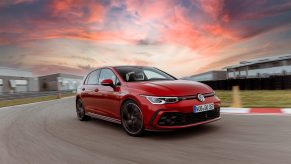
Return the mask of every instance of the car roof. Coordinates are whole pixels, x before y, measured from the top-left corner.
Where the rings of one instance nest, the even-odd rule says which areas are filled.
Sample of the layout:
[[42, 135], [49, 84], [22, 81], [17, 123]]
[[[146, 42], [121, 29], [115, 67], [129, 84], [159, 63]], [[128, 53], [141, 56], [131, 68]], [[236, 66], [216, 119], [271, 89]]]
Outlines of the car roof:
[[[134, 67], [132, 68], [139, 67], [144, 67], [145, 68], [150, 66], [146, 66], [132, 65], [123, 65], [121, 66], [113, 66], [113, 68], [117, 68], [130, 67]], [[152, 68], [151, 66], [150, 68]]]
[[111, 69], [122, 68], [130, 67], [137, 68], [139, 67], [140, 69], [140, 67], [145, 68], [155, 68], [153, 67], [145, 66], [131, 65], [120, 65], [118, 66], [104, 66], [95, 68], [91, 70], [90, 70], [88, 74], [89, 74], [94, 71], [99, 69], [103, 69], [107, 68]]
[[92, 70], [94, 70], [106, 68], [122, 68], [131, 67], [135, 68], [136, 66], [136, 68], [140, 67], [149, 68], [155, 68], [153, 67], [148, 66], [136, 65], [120, 65], [116, 66], [106, 66], [98, 67]]

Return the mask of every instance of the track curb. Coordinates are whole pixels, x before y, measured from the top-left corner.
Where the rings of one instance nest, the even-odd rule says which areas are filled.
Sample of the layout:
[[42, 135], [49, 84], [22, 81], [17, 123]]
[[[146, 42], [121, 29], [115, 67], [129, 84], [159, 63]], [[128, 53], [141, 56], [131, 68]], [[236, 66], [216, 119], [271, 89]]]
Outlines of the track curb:
[[278, 115], [287, 114], [291, 115], [291, 108], [236, 108], [228, 107], [226, 108], [221, 108], [221, 113], [230, 114], [245, 114], [262, 115]]

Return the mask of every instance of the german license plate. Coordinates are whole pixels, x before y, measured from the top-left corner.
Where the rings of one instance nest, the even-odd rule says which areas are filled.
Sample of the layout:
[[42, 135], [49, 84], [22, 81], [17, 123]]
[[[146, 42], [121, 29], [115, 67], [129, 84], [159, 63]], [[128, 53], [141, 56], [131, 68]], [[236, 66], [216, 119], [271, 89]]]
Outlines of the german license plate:
[[211, 104], [207, 104], [199, 105], [195, 106], [197, 105], [194, 105], [194, 113], [205, 112], [205, 111], [214, 110], [214, 105], [212, 102]]

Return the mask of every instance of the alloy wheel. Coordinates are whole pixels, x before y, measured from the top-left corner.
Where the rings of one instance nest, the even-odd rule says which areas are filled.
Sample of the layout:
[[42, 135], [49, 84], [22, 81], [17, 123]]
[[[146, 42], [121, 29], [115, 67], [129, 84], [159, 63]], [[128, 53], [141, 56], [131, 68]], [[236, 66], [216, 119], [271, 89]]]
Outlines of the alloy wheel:
[[83, 104], [81, 100], [79, 100], [81, 99], [77, 100], [76, 109], [77, 115], [79, 120], [84, 120], [85, 116], [85, 112]]
[[126, 132], [130, 134], [131, 135], [136, 135], [140, 134], [143, 130], [143, 116], [141, 111], [139, 107], [134, 103], [126, 103], [122, 110], [122, 122], [124, 129], [125, 127]]

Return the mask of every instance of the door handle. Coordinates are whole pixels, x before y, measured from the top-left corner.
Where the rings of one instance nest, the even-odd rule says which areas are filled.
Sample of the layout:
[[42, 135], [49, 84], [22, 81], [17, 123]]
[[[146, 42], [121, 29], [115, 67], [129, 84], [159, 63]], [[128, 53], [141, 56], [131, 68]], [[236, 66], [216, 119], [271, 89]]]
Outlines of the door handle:
[[93, 91], [95, 92], [99, 92], [99, 89], [97, 88]]
[[85, 88], [82, 88], [82, 91], [85, 91]]

